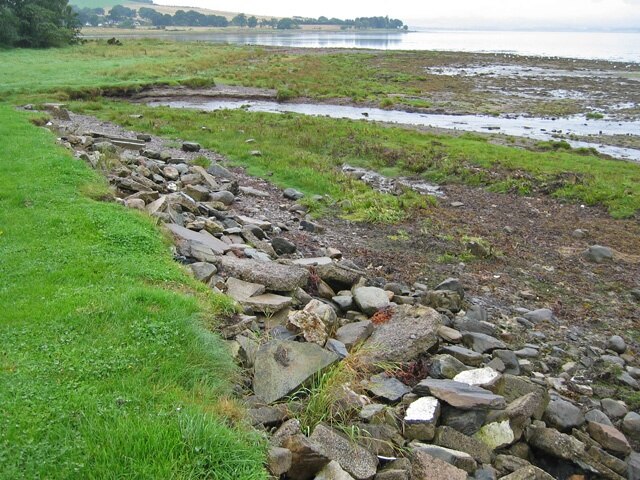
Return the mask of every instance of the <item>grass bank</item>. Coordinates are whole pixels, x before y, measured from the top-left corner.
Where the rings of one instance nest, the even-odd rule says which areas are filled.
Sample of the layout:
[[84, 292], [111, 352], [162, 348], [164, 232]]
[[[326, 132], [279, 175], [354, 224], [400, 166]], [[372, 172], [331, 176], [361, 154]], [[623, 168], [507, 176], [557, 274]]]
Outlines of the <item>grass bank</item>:
[[[345, 214], [355, 219], [387, 222], [401, 219], [414, 208], [420, 208], [425, 200], [410, 192], [400, 196], [376, 195], [367, 187], [338, 173], [343, 163], [374, 169], [388, 175], [409, 174], [440, 183], [463, 183], [487, 187], [495, 191], [515, 191], [522, 194], [544, 193], [593, 205], [603, 204], [614, 217], [630, 217], [640, 210], [640, 165], [601, 158], [547, 145], [551, 150], [537, 152], [490, 144], [485, 137], [469, 134], [457, 137], [427, 133], [403, 128], [387, 127], [363, 121], [340, 120], [289, 114], [280, 115], [239, 111], [222, 111], [207, 113], [177, 109], [155, 108], [121, 102], [75, 102], [72, 109], [89, 113], [141, 132], [150, 132], [170, 138], [197, 140], [207, 147], [228, 155], [236, 164], [246, 166], [251, 174], [269, 178], [283, 186], [292, 186], [312, 194], [329, 195], [342, 206]], [[257, 148], [263, 153], [262, 157], [253, 157], [249, 153]], [[132, 118], [131, 114], [142, 114], [142, 118]], [[249, 138], [255, 139], [256, 143], [246, 144]]]
[[95, 479], [118, 478], [170, 478], [263, 479], [261, 440], [239, 427], [230, 427], [234, 406], [225, 399], [235, 370], [222, 341], [201, 326], [232, 307], [225, 298], [216, 296], [190, 278], [172, 259], [169, 248], [150, 219], [114, 204], [92, 200], [106, 191], [105, 182], [61, 147], [55, 147], [53, 135], [28, 123], [26, 116], [0, 104], [0, 233], [0, 304], [4, 306], [0, 318], [0, 476], [4, 478]]
[[220, 82], [228, 84], [277, 89], [281, 99], [302, 96], [317, 99], [344, 98], [357, 102], [379, 103], [385, 106], [400, 105], [428, 107], [429, 103], [422, 98], [426, 94], [444, 89], [464, 95], [469, 89], [467, 80], [424, 74], [424, 64], [442, 54], [431, 52], [339, 52], [327, 53], [319, 51], [303, 52], [289, 52], [283, 49], [216, 44], [204, 42], [177, 42], [155, 39], [125, 39], [122, 46], [107, 45], [106, 40], [90, 41], [86, 44], [43, 52], [30, 50], [0, 51], [0, 95], [27, 97], [36, 101], [44, 93], [62, 98], [109, 88], [133, 89], [150, 84], [177, 84], [205, 86]]

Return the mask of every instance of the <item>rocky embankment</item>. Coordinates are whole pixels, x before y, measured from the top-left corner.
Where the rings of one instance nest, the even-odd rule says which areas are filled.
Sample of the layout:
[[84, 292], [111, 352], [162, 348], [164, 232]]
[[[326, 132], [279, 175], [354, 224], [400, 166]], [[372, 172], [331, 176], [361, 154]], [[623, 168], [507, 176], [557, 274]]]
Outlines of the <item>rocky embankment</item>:
[[[267, 434], [270, 444], [268, 467], [274, 477], [296, 480], [512, 479], [640, 479], [640, 455], [634, 451], [640, 443], [640, 416], [616, 397], [617, 387], [638, 391], [640, 375], [637, 360], [620, 336], [573, 343], [554, 339], [543, 332], [564, 329], [563, 321], [542, 305], [532, 309], [515, 306], [490, 315], [457, 278], [442, 279], [434, 285], [396, 283], [368, 275], [355, 258], [343, 258], [340, 244], [327, 244], [321, 223], [309, 218], [299, 201], [304, 194], [290, 189], [283, 191], [232, 172], [215, 162], [219, 157], [188, 141], [173, 149], [154, 136], [129, 132], [59, 110], [51, 125], [77, 157], [106, 172], [117, 202], [159, 219], [175, 239], [175, 258], [189, 267], [195, 277], [236, 300], [240, 313], [221, 320], [219, 331], [248, 375], [237, 391], [243, 396], [253, 425]], [[300, 420], [315, 398], [324, 394], [317, 378], [337, 372], [342, 367], [353, 375], [333, 393], [323, 421], [303, 430]], [[604, 261], [610, 252], [597, 247], [584, 254], [594, 261]], [[215, 161], [209, 168], [197, 166], [199, 156]], [[300, 390], [308, 386], [312, 398]]]

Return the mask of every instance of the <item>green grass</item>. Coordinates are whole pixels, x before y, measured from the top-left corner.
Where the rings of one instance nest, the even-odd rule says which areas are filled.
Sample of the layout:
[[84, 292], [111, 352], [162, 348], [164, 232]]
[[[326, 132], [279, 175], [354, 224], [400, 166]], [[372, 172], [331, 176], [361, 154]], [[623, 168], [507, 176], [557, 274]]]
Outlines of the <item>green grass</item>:
[[52, 134], [29, 123], [26, 116], [0, 104], [0, 138], [5, 139], [0, 154], [0, 302], [3, 308], [0, 318], [0, 477], [8, 479], [28, 478], [67, 479], [165, 478], [264, 479], [262, 442], [239, 426], [233, 429], [223, 415], [235, 370], [224, 344], [202, 325], [232, 308], [227, 299], [216, 295], [190, 278], [171, 258], [170, 249], [149, 218], [116, 205], [91, 199], [107, 192], [104, 181], [55, 143]]
[[[277, 53], [261, 47], [247, 47], [206, 43], [173, 42], [155, 39], [137, 40], [123, 38], [123, 46], [110, 46], [104, 41], [91, 41], [86, 44], [43, 52], [30, 50], [0, 51], [0, 95], [36, 99], [40, 93], [54, 94], [61, 98], [70, 95], [97, 93], [105, 89], [137, 89], [145, 85], [161, 83], [206, 86], [218, 81], [229, 84], [276, 89], [283, 100], [298, 96], [320, 99], [345, 98], [360, 102], [380, 102], [391, 94], [401, 95], [393, 100], [399, 105], [427, 105], [427, 100], [415, 97], [445, 88], [449, 91], [464, 91], [455, 79], [444, 80], [437, 76], [426, 77], [413, 73], [413, 69], [426, 59], [433, 57], [432, 53], [422, 52], [407, 58], [407, 53], [356, 53], [319, 55], [315, 54]], [[402, 73], [407, 67], [412, 71]], [[405, 102], [403, 95], [409, 96]]]
[[[198, 141], [204, 146], [228, 155], [235, 163], [246, 166], [251, 174], [269, 178], [282, 186], [295, 187], [311, 194], [328, 195], [341, 205], [345, 214], [355, 219], [392, 223], [402, 219], [411, 209], [425, 206], [423, 199], [410, 192], [398, 197], [376, 194], [368, 187], [341, 174], [338, 169], [344, 163], [371, 168], [389, 174], [413, 174], [438, 183], [462, 183], [487, 186], [496, 191], [529, 194], [535, 191], [544, 191], [560, 197], [593, 205], [602, 204], [616, 217], [632, 217], [640, 208], [640, 165], [582, 154], [560, 147], [546, 151], [536, 152], [495, 145], [476, 135], [453, 137], [425, 133], [403, 128], [385, 127], [364, 121], [339, 120], [288, 114], [281, 115], [238, 111], [222, 111], [207, 113], [165, 108], [153, 108], [121, 102], [75, 102], [74, 108], [140, 131], [147, 131], [171, 138], [180, 138]], [[257, 148], [262, 151], [263, 157], [252, 157], [249, 152]], [[142, 113], [144, 118], [134, 119], [129, 116], [134, 113]], [[245, 144], [247, 138], [255, 138], [256, 144]]]

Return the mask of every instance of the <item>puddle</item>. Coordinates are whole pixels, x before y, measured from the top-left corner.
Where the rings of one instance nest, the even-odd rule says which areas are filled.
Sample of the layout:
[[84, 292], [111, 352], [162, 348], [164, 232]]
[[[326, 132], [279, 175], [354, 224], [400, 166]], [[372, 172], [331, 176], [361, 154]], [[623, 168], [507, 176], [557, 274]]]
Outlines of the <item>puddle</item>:
[[562, 138], [575, 148], [593, 148], [601, 153], [625, 160], [640, 161], [640, 150], [585, 142], [578, 142], [563, 137], [573, 135], [581, 137], [608, 135], [637, 135], [640, 131], [640, 121], [587, 120], [583, 115], [557, 119], [516, 116], [506, 116], [496, 117], [476, 115], [458, 115], [414, 113], [392, 110], [320, 104], [283, 103], [255, 100], [190, 99], [182, 101], [174, 100], [153, 101], [148, 105], [191, 109], [205, 111], [213, 111], [225, 109], [243, 109], [253, 112], [284, 113], [290, 112], [307, 115], [349, 119], [441, 128], [469, 132], [491, 132], [534, 139], [541, 141], [555, 140]]
[[[500, 77], [541, 78], [561, 78], [566, 77], [591, 78], [595, 77], [606, 78], [612, 78], [625, 76], [626, 72], [591, 70], [570, 70], [523, 66], [519, 65], [477, 65], [479, 66], [441, 67], [426, 67], [425, 71], [433, 75], [470, 77], [475, 76]], [[635, 81], [636, 77], [626, 77]]]

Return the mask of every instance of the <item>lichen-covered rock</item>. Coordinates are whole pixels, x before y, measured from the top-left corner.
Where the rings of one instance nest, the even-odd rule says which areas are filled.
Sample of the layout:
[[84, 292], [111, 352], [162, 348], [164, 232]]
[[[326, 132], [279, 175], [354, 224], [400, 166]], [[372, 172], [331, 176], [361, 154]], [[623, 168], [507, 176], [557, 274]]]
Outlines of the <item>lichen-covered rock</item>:
[[363, 345], [364, 349], [368, 352], [367, 357], [371, 363], [386, 361], [397, 362], [406, 362], [414, 360], [423, 355], [436, 346], [438, 342], [437, 329], [440, 324], [440, 316], [435, 310], [425, 307], [415, 307], [407, 305], [402, 305], [395, 308], [388, 322], [376, 326], [373, 333]]

